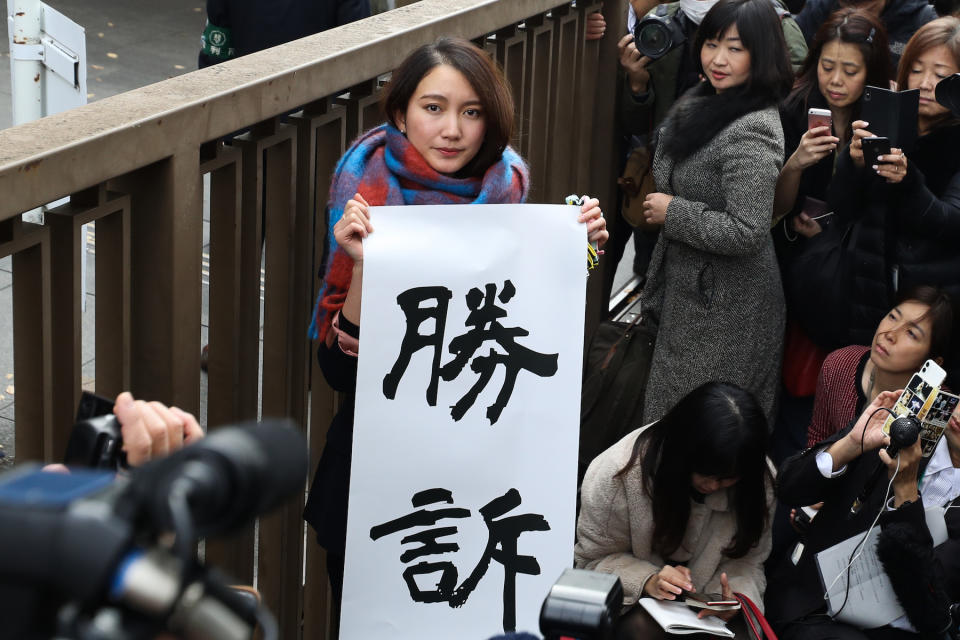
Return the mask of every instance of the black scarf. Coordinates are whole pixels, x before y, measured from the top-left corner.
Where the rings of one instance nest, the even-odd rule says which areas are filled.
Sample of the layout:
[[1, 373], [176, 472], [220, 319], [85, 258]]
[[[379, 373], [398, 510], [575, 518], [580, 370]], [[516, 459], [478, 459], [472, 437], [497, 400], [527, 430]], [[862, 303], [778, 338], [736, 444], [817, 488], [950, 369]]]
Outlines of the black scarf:
[[675, 103], [667, 117], [669, 124], [669, 135], [663, 140], [664, 152], [677, 162], [682, 161], [703, 147], [728, 125], [748, 113], [776, 104], [776, 97], [749, 91], [745, 86], [733, 88], [718, 95], [709, 82], [703, 81], [689, 90]]

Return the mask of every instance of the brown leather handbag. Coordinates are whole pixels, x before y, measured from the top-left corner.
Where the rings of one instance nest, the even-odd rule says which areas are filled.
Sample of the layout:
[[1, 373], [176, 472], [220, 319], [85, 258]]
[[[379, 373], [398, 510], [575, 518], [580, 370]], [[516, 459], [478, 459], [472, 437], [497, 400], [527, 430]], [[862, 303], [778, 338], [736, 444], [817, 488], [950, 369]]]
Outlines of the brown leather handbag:
[[628, 158], [622, 176], [618, 180], [618, 184], [623, 195], [621, 213], [629, 224], [644, 231], [651, 231], [657, 229], [661, 225], [648, 223], [643, 214], [643, 204], [646, 196], [656, 191], [652, 170], [652, 158], [649, 147], [641, 145], [633, 149]]

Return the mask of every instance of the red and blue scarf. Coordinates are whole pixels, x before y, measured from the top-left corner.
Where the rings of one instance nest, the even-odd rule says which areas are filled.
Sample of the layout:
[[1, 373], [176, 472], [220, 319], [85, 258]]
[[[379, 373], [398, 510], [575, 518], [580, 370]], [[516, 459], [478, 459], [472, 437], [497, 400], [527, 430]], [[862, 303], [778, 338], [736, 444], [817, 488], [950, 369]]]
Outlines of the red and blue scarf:
[[442, 174], [433, 169], [400, 131], [388, 123], [367, 132], [357, 139], [336, 166], [328, 204], [327, 259], [324, 281], [318, 296], [309, 333], [310, 337], [324, 339], [336, 312], [343, 306], [351, 281], [353, 261], [336, 243], [332, 227], [342, 218], [346, 202], [359, 192], [371, 206], [523, 203], [528, 195], [529, 175], [523, 159], [508, 146], [499, 158], [481, 177], [457, 178]]

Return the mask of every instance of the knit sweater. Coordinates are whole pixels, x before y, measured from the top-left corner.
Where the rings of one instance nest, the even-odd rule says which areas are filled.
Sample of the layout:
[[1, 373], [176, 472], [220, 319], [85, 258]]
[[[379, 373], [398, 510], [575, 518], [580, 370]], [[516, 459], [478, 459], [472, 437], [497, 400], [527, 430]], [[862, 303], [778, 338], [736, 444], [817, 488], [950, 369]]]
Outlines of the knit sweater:
[[[736, 532], [736, 516], [732, 507], [737, 485], [707, 495], [702, 503], [691, 499], [691, 511], [682, 543], [669, 559], [660, 557], [652, 548], [653, 524], [652, 502], [642, 487], [642, 470], [638, 461], [626, 474], [614, 477], [629, 461], [635, 441], [645, 427], [633, 431], [597, 457], [588, 468], [581, 489], [581, 509], [578, 521], [574, 563], [577, 567], [613, 573], [620, 577], [624, 590], [624, 605], [633, 605], [642, 594], [643, 585], [666, 564], [684, 564], [690, 570], [694, 586], [698, 592], [722, 592], [720, 574], [726, 571], [731, 589], [746, 595], [756, 603], [761, 604], [766, 583], [762, 565], [771, 549], [771, 530], [766, 527], [758, 543], [745, 556], [734, 559], [725, 555], [722, 550], [729, 546]], [[767, 486], [767, 498], [771, 521], [774, 506], [773, 487]]]
[[870, 351], [870, 347], [855, 345], [833, 351], [826, 358], [821, 369], [817, 384], [812, 420], [808, 430], [807, 446], [811, 447], [843, 429], [856, 417], [866, 404], [860, 381]]

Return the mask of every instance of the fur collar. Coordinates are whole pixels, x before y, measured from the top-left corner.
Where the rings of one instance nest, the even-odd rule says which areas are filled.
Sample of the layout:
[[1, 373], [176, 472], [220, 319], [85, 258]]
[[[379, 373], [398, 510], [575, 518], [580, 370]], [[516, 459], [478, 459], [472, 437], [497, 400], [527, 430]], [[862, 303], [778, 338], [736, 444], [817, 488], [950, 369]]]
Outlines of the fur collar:
[[686, 92], [673, 106], [667, 118], [668, 134], [663, 141], [665, 153], [675, 161], [682, 161], [703, 147], [732, 122], [749, 113], [776, 104], [775, 98], [764, 95], [751, 94], [743, 87], [733, 89], [717, 94], [709, 82], [703, 81]]

